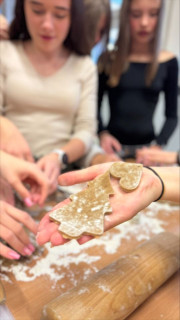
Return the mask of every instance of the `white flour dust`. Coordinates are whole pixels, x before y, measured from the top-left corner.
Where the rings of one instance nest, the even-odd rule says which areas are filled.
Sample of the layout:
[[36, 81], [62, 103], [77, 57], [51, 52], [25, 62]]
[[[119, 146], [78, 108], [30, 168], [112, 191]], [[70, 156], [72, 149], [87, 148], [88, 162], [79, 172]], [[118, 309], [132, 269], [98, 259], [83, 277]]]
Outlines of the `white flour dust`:
[[[146, 212], [143, 211], [138, 214], [131, 220], [120, 225], [115, 228], [116, 232], [107, 232], [102, 236], [96, 239], [90, 241], [81, 246], [74, 240], [73, 240], [62, 246], [55, 247], [51, 248], [49, 244], [44, 245], [44, 247], [38, 249], [38, 253], [36, 253], [28, 260], [11, 263], [7, 263], [6, 259], [0, 259], [1, 278], [6, 281], [10, 281], [7, 273], [12, 273], [17, 281], [27, 282], [32, 281], [36, 278], [45, 275], [49, 277], [54, 284], [65, 277], [65, 272], [73, 284], [76, 285], [76, 277], [70, 269], [71, 264], [79, 265], [81, 263], [85, 263], [85, 268], [82, 275], [82, 279], [84, 280], [94, 271], [99, 271], [95, 265], [95, 262], [101, 259], [100, 255], [96, 254], [96, 250], [91, 250], [92, 254], [86, 252], [88, 248], [102, 247], [107, 254], [112, 254], [116, 253], [123, 239], [129, 240], [132, 236], [136, 238], [137, 241], [148, 240], [152, 233], [157, 234], [164, 231], [165, 222], [157, 218], [158, 212], [162, 210], [165, 217], [172, 213], [172, 207], [170, 205], [161, 203], [152, 203], [146, 210]], [[44, 250], [47, 252], [45, 256], [40, 259], [39, 257]], [[179, 207], [174, 206], [173, 210], [179, 210]]]

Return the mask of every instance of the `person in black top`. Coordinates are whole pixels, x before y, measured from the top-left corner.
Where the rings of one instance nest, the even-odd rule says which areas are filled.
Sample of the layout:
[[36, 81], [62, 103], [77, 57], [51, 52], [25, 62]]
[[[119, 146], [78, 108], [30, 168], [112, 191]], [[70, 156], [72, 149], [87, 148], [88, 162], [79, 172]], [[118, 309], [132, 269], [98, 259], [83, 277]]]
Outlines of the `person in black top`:
[[[124, 0], [122, 4], [120, 16], [120, 31], [114, 50], [110, 52], [105, 52], [101, 57], [99, 61], [99, 68], [100, 72], [99, 77], [98, 112], [99, 127], [98, 131], [101, 145], [107, 153], [118, 153], [125, 156], [135, 156], [136, 149], [145, 146], [160, 148], [167, 143], [177, 124], [177, 93], [178, 65], [176, 57], [170, 52], [158, 50], [164, 0]], [[153, 117], [161, 90], [164, 92], [165, 102], [165, 121], [160, 132], [156, 135], [154, 131], [153, 122]], [[110, 119], [107, 125], [103, 124], [101, 113], [102, 99], [106, 91], [109, 100], [110, 114]]]

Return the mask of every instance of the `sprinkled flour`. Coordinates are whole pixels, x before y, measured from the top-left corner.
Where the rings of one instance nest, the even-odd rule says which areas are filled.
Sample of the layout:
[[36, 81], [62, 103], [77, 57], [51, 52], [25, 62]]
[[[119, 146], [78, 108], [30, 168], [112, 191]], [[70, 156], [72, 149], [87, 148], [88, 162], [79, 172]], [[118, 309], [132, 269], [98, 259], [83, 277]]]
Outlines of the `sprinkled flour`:
[[[166, 223], [158, 218], [157, 217], [158, 212], [162, 210], [164, 215], [167, 216], [172, 213], [172, 208], [169, 204], [159, 203], [152, 203], [146, 210], [146, 212], [142, 211], [131, 220], [121, 224], [115, 228], [116, 232], [107, 232], [99, 238], [90, 241], [81, 246], [74, 240], [73, 240], [62, 246], [55, 247], [51, 248], [49, 243], [38, 249], [36, 253], [28, 260], [16, 262], [10, 264], [4, 259], [0, 259], [1, 277], [4, 281], [10, 281], [8, 274], [9, 272], [13, 274], [17, 281], [29, 282], [40, 276], [44, 275], [48, 276], [55, 286], [56, 282], [65, 277], [65, 273], [68, 268], [68, 276], [73, 285], [76, 285], [75, 277], [69, 268], [71, 264], [79, 265], [80, 263], [84, 263], [86, 267], [83, 272], [82, 279], [84, 280], [94, 271], [98, 271], [93, 263], [101, 259], [100, 255], [96, 254], [96, 250], [91, 250], [92, 254], [88, 254], [86, 251], [87, 248], [102, 247], [107, 254], [112, 254], [116, 253], [123, 239], [129, 240], [133, 236], [137, 241], [148, 240], [152, 233], [157, 234], [165, 230], [164, 228]], [[47, 252], [44, 257], [39, 258], [43, 252]], [[173, 206], [173, 210], [179, 210], [178, 206]], [[107, 288], [102, 287], [102, 291]]]

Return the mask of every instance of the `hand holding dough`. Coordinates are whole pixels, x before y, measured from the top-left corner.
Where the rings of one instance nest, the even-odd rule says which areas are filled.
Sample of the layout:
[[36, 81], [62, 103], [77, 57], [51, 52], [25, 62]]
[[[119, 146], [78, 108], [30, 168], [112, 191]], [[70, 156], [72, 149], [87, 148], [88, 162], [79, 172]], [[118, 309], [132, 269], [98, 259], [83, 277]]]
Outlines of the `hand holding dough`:
[[88, 183], [87, 189], [70, 196], [71, 202], [67, 205], [53, 211], [49, 215], [50, 219], [60, 224], [58, 230], [62, 233], [64, 238], [76, 239], [84, 235], [90, 235], [95, 236], [102, 235], [104, 231], [104, 215], [112, 212], [109, 200], [109, 196], [114, 194], [114, 191], [111, 185], [110, 178], [110, 174], [116, 178], [120, 178], [120, 186], [126, 191], [132, 191], [138, 187], [141, 178], [143, 166], [138, 164], [123, 163], [117, 162], [112, 165], [108, 171]]

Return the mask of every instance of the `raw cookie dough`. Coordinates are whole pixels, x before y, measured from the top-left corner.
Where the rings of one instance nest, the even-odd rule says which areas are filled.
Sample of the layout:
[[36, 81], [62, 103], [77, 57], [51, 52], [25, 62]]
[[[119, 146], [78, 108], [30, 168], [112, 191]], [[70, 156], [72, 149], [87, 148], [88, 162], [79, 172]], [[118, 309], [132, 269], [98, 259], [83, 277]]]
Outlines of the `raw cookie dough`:
[[102, 235], [104, 231], [104, 215], [112, 212], [109, 200], [109, 196], [114, 194], [114, 191], [111, 185], [110, 178], [110, 174], [116, 178], [120, 178], [120, 186], [126, 191], [133, 191], [139, 184], [141, 178], [143, 165], [139, 164], [135, 164], [116, 162], [110, 168], [107, 172], [88, 183], [88, 188], [70, 196], [71, 202], [67, 205], [53, 211], [49, 215], [50, 219], [60, 224], [58, 229], [65, 238], [76, 239], [85, 234], [96, 236]]
[[119, 183], [122, 188], [126, 191], [132, 191], [137, 188], [139, 184], [141, 179], [143, 166], [141, 164], [137, 164], [116, 162], [110, 167], [110, 173], [113, 177], [118, 178], [120, 178], [120, 182]]
[[59, 223], [60, 225], [58, 230], [67, 238], [79, 238], [81, 235], [86, 234], [95, 236], [103, 234], [104, 230], [104, 215], [112, 212], [109, 200], [109, 195], [115, 194], [111, 184], [110, 179], [109, 169], [107, 172], [93, 180], [88, 183], [88, 188], [76, 194], [70, 196], [71, 202], [67, 205], [51, 212], [49, 216], [51, 220]]

